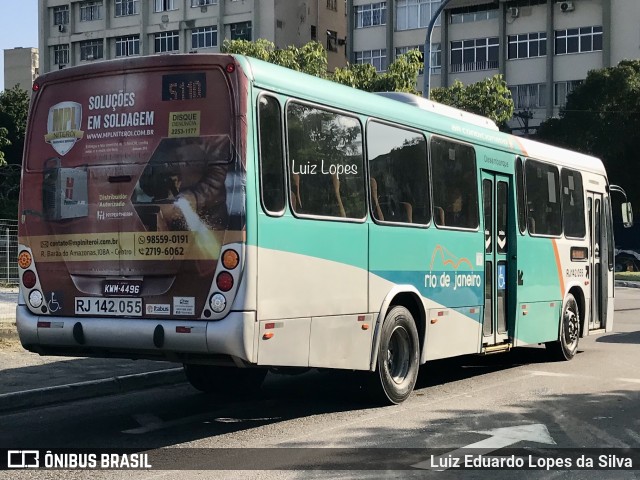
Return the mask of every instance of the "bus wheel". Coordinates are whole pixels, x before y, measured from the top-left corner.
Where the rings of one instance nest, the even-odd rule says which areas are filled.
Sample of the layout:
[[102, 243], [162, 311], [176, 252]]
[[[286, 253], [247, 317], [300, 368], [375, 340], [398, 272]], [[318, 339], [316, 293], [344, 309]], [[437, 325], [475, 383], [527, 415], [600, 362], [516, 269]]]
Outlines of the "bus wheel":
[[558, 341], [546, 343], [546, 347], [549, 351], [551, 357], [557, 360], [570, 360], [575, 356], [578, 347], [580, 327], [580, 319], [578, 305], [573, 295], [568, 294], [564, 304], [561, 322], [560, 337]]
[[267, 369], [224, 367], [207, 365], [191, 364], [184, 364], [184, 371], [187, 379], [193, 387], [205, 393], [217, 393], [234, 396], [258, 391], [267, 373]]
[[398, 404], [406, 400], [411, 393], [415, 385], [419, 367], [419, 358], [418, 335], [415, 323], [411, 313], [404, 307], [395, 305], [387, 315], [382, 326], [380, 342], [378, 353], [378, 364], [377, 371], [379, 382], [377, 388], [386, 402], [393, 404]]

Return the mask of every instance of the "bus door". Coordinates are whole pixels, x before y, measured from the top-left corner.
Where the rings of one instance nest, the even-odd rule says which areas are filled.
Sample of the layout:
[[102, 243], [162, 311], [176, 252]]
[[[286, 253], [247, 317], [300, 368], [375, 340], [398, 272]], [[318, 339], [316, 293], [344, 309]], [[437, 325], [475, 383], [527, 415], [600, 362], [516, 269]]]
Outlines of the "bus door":
[[587, 204], [589, 231], [590, 252], [589, 259], [589, 277], [591, 288], [591, 295], [589, 325], [590, 330], [606, 328], [607, 303], [608, 269], [606, 264], [607, 258], [606, 250], [607, 246], [606, 236], [606, 223], [604, 219], [605, 211], [603, 194], [594, 192], [587, 192]]
[[509, 270], [509, 248], [515, 249], [515, 245], [510, 245], [509, 225], [510, 197], [510, 178], [504, 175], [487, 171], [482, 171], [483, 218], [485, 258], [485, 304], [483, 322], [483, 350], [493, 345], [506, 344], [509, 338], [507, 315], [507, 305], [508, 289], [513, 290], [513, 286], [508, 284]]

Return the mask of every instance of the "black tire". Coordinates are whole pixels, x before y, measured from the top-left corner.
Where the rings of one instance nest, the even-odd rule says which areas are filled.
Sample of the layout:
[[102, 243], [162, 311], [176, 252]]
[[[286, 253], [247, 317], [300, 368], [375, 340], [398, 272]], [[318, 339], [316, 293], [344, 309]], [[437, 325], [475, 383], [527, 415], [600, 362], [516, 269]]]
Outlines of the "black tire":
[[556, 360], [565, 361], [571, 360], [577, 352], [580, 334], [580, 314], [577, 302], [572, 294], [568, 294], [565, 300], [560, 325], [560, 335], [559, 340], [552, 342], [547, 342], [545, 345], [552, 359]]
[[229, 396], [240, 396], [258, 391], [264, 380], [268, 369], [224, 367], [207, 365], [191, 364], [183, 364], [184, 370], [187, 379], [192, 386], [198, 390], [205, 393], [216, 393]]
[[376, 380], [373, 389], [375, 395], [386, 403], [393, 404], [399, 404], [406, 400], [412, 392], [416, 382], [419, 368], [419, 340], [415, 322], [409, 310], [401, 306], [395, 306], [388, 313], [383, 323], [380, 335], [380, 341], [377, 358]]

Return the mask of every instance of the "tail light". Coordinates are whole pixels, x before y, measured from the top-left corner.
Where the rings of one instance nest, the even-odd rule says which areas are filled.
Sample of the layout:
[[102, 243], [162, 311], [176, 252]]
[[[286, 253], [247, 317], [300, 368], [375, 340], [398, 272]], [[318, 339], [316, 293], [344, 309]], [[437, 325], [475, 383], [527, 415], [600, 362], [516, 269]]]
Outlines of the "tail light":
[[216, 284], [219, 290], [223, 292], [227, 292], [233, 288], [234, 281], [233, 277], [229, 272], [223, 271], [217, 276], [216, 280]]
[[18, 257], [18, 264], [22, 269], [26, 269], [30, 267], [32, 263], [32, 258], [30, 253], [25, 250], [24, 250], [22, 251], [21, 251]]
[[28, 270], [23, 273], [22, 280], [23, 285], [28, 289], [29, 289], [33, 288], [36, 284], [37, 280], [36, 275], [32, 270]]
[[229, 249], [224, 252], [222, 259], [222, 263], [225, 268], [229, 270], [233, 270], [238, 266], [239, 262], [239, 255], [234, 249]]

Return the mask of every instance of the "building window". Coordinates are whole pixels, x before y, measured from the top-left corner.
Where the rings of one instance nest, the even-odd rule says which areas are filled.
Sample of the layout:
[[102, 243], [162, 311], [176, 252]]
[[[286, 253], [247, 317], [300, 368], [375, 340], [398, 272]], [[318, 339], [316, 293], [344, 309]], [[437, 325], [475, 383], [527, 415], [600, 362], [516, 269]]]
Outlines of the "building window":
[[512, 35], [508, 35], [508, 59], [519, 59], [545, 56], [547, 39], [545, 32], [538, 32], [540, 33], [535, 33]]
[[481, 21], [498, 18], [499, 9], [490, 3], [489, 5], [482, 5], [459, 8], [452, 10], [450, 18], [450, 24], [467, 23]]
[[215, 5], [217, 4], [217, 0], [191, 0], [191, 7], [195, 7], [211, 5]]
[[69, 5], [54, 7], [53, 9], [53, 13], [54, 25], [58, 26], [59, 25], [69, 25]]
[[243, 40], [252, 41], [252, 26], [250, 21], [230, 24], [230, 32], [231, 40]]
[[401, 223], [428, 224], [430, 219], [429, 171], [428, 167], [427, 142], [422, 134], [407, 130], [370, 121], [367, 127], [368, 133], [367, 138], [370, 179], [371, 204], [373, 217], [379, 221]]
[[499, 45], [498, 37], [492, 37], [490, 38], [456, 41], [451, 42], [451, 72], [460, 72], [475, 71], [495, 69], [499, 67]]
[[116, 0], [115, 5], [115, 16], [118, 17], [122, 16], [135, 15], [139, 14], [139, 0]]
[[338, 51], [338, 44], [337, 31], [327, 30], [327, 40], [326, 47], [327, 51], [336, 52]]
[[546, 84], [525, 84], [521, 85], [510, 86], [509, 88], [511, 92], [515, 110], [516, 109], [524, 109], [546, 107]]
[[311, 40], [316, 41], [317, 39], [317, 29], [316, 25], [312, 25], [311, 24], [310, 31]]
[[385, 71], [387, 67], [386, 49], [379, 49], [375, 50], [368, 50], [366, 51], [354, 52], [355, 56], [355, 63], [360, 64], [364, 64], [368, 63], [374, 66], [378, 72]]
[[207, 26], [209, 27], [204, 27], [193, 29], [191, 33], [192, 43], [192, 49], [216, 47], [218, 45], [217, 38], [217, 26]]
[[84, 61], [90, 61], [95, 60], [102, 59], [104, 55], [103, 52], [103, 40], [89, 40], [80, 42], [80, 59]]
[[379, 2], [370, 4], [355, 6], [354, 22], [355, 22], [354, 28], [363, 28], [373, 26], [386, 25], [386, 2]]
[[337, 11], [337, 1], [339, 0], [327, 0], [327, 8], [328, 10]]
[[178, 51], [179, 49], [179, 31], [172, 31], [168, 32], [159, 33], [155, 34], [155, 52], [158, 53]]
[[562, 107], [566, 104], [567, 96], [578, 86], [584, 82], [581, 80], [573, 80], [575, 81], [557, 82], [554, 85], [554, 106]]
[[93, 21], [101, 19], [102, 1], [91, 1], [89, 2], [84, 2], [80, 4], [80, 21]]
[[602, 37], [603, 31], [602, 26], [595, 26], [591, 27], [585, 27], [563, 30], [555, 30], [555, 55], [601, 51], [602, 49]]
[[59, 65], [65, 65], [69, 63], [69, 44], [64, 44], [62, 45], [56, 45], [53, 47], [54, 57], [54, 64]]
[[136, 55], [140, 55], [140, 40], [139, 35], [134, 35], [132, 36], [118, 37], [115, 39], [116, 49], [116, 57], [123, 57]]
[[[431, 44], [431, 60], [430, 65], [432, 74], [436, 73], [440, 74], [440, 64], [441, 58], [440, 53], [440, 44]], [[420, 45], [404, 47], [397, 47], [395, 51], [395, 55], [396, 59], [400, 56], [412, 50], [419, 50], [421, 57], [422, 62], [424, 62], [424, 45]], [[424, 73], [424, 69], [422, 66], [419, 71], [419, 75], [422, 75]], [[438, 62], [434, 64], [434, 58]]]
[[157, 12], [169, 11], [177, 9], [175, 5], [175, 0], [155, 0], [154, 5], [154, 11]]
[[[398, 0], [396, 3], [396, 30], [405, 30], [419, 28], [427, 28], [433, 15], [441, 4], [441, 0]], [[436, 21], [435, 25], [440, 25], [440, 16]]]

